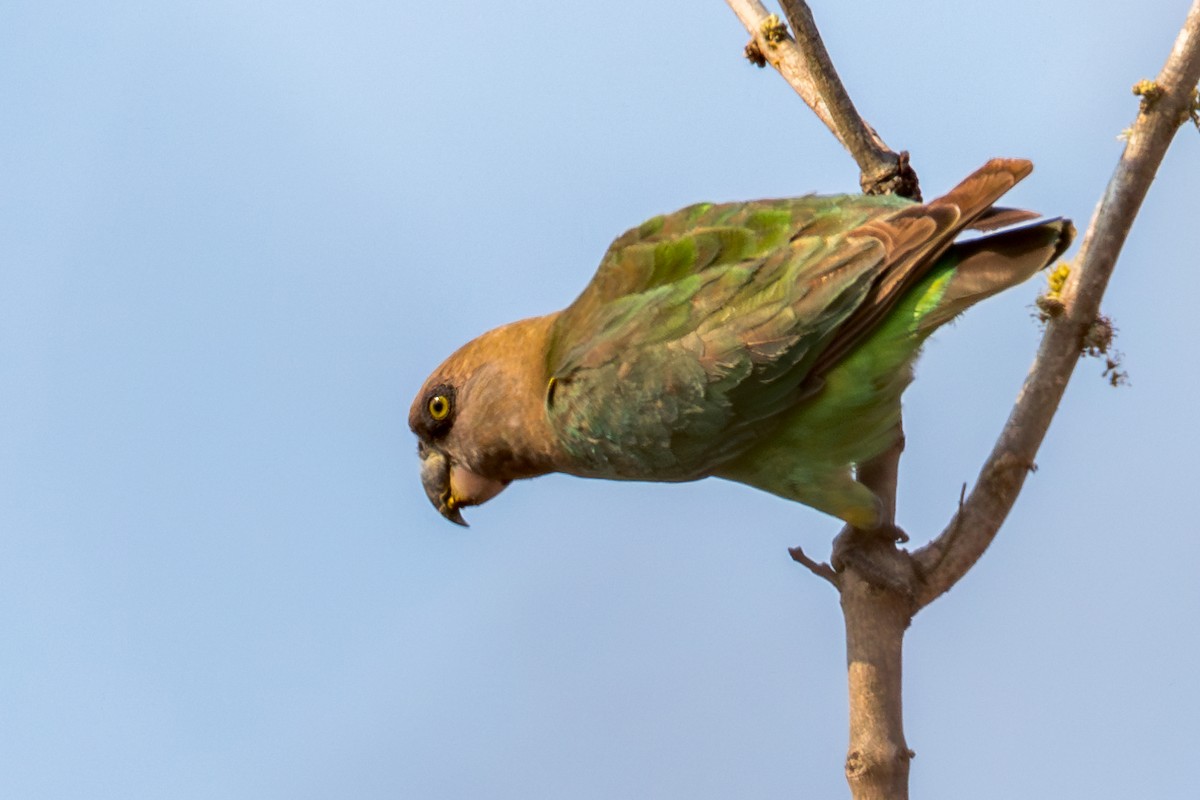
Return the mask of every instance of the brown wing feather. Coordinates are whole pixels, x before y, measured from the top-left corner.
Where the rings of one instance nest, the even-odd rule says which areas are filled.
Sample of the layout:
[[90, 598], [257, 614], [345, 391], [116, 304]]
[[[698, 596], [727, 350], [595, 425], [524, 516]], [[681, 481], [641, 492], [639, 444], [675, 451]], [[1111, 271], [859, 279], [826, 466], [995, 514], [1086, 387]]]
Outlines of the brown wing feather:
[[[899, 298], [928, 272], [962, 230], [987, 217], [993, 203], [1032, 171], [1032, 162], [1020, 159], [992, 159], [945, 195], [927, 204], [908, 207], [888, 217], [870, 220], [848, 234], [847, 238], [864, 237], [878, 240], [885, 248], [884, 264], [879, 278], [864, 302], [840, 328], [813, 366], [812, 377], [819, 379], [827, 369], [839, 361], [878, 324]], [[1001, 216], [1014, 214], [1006, 210]]]
[[983, 232], [988, 232], [1020, 223], [1037, 219], [1042, 216], [1039, 212], [1021, 209], [993, 206], [967, 225], [967, 229]]

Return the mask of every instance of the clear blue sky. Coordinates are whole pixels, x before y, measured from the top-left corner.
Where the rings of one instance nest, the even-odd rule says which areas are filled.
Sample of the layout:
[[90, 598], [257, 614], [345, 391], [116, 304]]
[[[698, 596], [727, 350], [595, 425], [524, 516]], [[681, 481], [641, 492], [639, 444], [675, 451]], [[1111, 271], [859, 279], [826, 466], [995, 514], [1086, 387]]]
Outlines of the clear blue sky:
[[[835, 593], [787, 559], [789, 544], [826, 557], [836, 521], [737, 484], [633, 485], [550, 477], [512, 487], [457, 530], [436, 515], [421, 492], [406, 408], [428, 371], [465, 340], [500, 323], [564, 306], [585, 285], [609, 239], [645, 217], [692, 202], [854, 190], [855, 167], [777, 76], [740, 59], [746, 36], [724, 3], [374, 2], [18, 3], [0, 13], [0, 778], [3, 798], [387, 798], [842, 797], [846, 733], [843, 639]], [[1132, 386], [1109, 389], [1095, 360], [1082, 363], [1016, 510], [986, 558], [953, 592], [918, 617], [907, 642], [906, 707], [915, 797], [1191, 797], [1200, 701], [1200, 537], [1195, 516], [1197, 224], [1200, 135], [1185, 127], [1165, 163], [1127, 245], [1108, 297]], [[908, 149], [931, 197], [994, 155], [1032, 157], [1038, 169], [1009, 200], [1086, 223], [1122, 148], [1116, 137], [1137, 111], [1130, 84], [1159, 70], [1187, 8], [1187, 0], [1067, 3], [815, 3], [815, 12], [857, 104], [893, 147]], [[1037, 344], [1033, 282], [981, 306], [930, 344], [906, 401], [909, 448], [903, 466], [899, 519], [918, 543], [941, 529], [999, 431]]]

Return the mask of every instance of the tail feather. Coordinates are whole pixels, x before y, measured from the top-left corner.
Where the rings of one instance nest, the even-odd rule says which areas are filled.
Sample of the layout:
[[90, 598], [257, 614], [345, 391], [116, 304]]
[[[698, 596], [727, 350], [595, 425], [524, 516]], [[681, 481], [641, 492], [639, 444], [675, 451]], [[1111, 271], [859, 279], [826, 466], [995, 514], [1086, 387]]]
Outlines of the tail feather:
[[1033, 225], [1002, 232], [952, 246], [945, 257], [956, 263], [954, 273], [938, 304], [921, 322], [922, 331], [929, 331], [943, 324], [974, 304], [1001, 291], [1024, 281], [1059, 257], [1069, 246], [1076, 230], [1069, 220], [1054, 219]]
[[[890, 218], [865, 224], [860, 230], [878, 237], [887, 245], [886, 233], [914, 228], [926, 233], [926, 238], [905, 249], [889, 248], [889, 262], [874, 291], [873, 303], [889, 306], [932, 267], [960, 231], [982, 219], [985, 226], [998, 224], [988, 216], [994, 202], [1033, 170], [1032, 162], [1022, 159], [997, 159], [990, 160], [944, 195], [923, 206], [910, 206]], [[1002, 225], [1004, 216], [1012, 217], [1023, 212], [1008, 210], [1000, 213]]]
[[978, 226], [988, 229], [1016, 221], [1031, 213], [1016, 209], [993, 209], [993, 203], [1033, 170], [1032, 162], [1022, 159], [992, 159], [944, 195], [924, 205], [910, 205], [888, 216], [870, 220], [849, 233], [848, 237], [862, 237], [876, 240], [884, 250], [879, 277], [860, 306], [840, 328], [812, 366], [811, 375], [819, 376], [848, 353], [878, 324], [905, 293], [940, 263], [953, 244], [953, 238], [965, 228]]
[[988, 232], [1020, 223], [1040, 218], [1041, 214], [1035, 211], [997, 206], [993, 206], [976, 218], [966, 228], [981, 232]]

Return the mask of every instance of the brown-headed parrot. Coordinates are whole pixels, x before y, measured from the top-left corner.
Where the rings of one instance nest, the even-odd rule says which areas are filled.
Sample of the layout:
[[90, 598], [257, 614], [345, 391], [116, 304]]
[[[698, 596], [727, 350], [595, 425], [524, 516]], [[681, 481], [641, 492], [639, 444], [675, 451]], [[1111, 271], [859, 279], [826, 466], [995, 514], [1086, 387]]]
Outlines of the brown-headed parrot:
[[[944, 196], [924, 204], [893, 196], [834, 195], [692, 206], [648, 220], [614, 240], [584, 292], [564, 310], [495, 328], [463, 346], [432, 373], [412, 404], [408, 423], [418, 438], [422, 483], [431, 502], [445, 518], [464, 525], [461, 508], [486, 502], [514, 480], [555, 472], [594, 478], [674, 482], [717, 476], [750, 485], [831, 514], [866, 531], [891, 523], [885, 501], [858, 479], [861, 466], [898, 445], [902, 397], [923, 342], [933, 331], [975, 303], [1029, 278], [1065, 251], [1075, 231], [1062, 218], [995, 231], [1038, 215], [992, 205], [1033, 167], [1027, 160], [992, 159]], [[965, 228], [991, 233], [956, 243]]]

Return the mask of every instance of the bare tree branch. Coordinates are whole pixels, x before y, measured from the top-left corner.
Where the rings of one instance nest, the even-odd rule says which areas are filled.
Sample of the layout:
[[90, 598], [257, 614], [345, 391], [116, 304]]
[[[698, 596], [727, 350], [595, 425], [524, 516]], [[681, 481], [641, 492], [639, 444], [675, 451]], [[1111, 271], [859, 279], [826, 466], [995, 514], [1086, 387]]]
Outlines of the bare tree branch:
[[[846, 633], [847, 670], [849, 690], [849, 744], [844, 768], [846, 779], [856, 800], [907, 800], [910, 764], [914, 754], [907, 744], [903, 729], [902, 696], [902, 667], [903, 637], [912, 617], [913, 607], [902, 597], [891, 591], [882, 590], [853, 569], [848, 569], [841, 577], [839, 588]], [[902, 552], [889, 548], [894, 557]]]
[[[1196, 85], [1200, 78], [1200, 0], [1195, 0], [1159, 79], [1134, 86], [1143, 101], [1126, 148], [1084, 238], [1073, 271], [1051, 301], [1039, 305], [1049, 318], [1039, 352], [1006, 424], [969, 497], [960, 499], [958, 511], [938, 537], [911, 555], [886, 538], [859, 536], [837, 558], [841, 536], [835, 542], [835, 569], [812, 560], [796, 547], [791, 557], [838, 588], [845, 622], [850, 709], [850, 742], [845, 769], [855, 800], [906, 800], [911, 758], [903, 731], [901, 672], [904, 634], [913, 616], [959, 581], [988, 547], [1013, 505], [1077, 362], [1085, 352], [1104, 352], [1113, 330], [1099, 313], [1100, 301], [1127, 234], [1175, 131], [1189, 119], [1200, 123]], [[908, 168], [906, 154], [893, 154], [859, 117], [838, 79], [803, 0], [780, 0], [801, 41], [793, 42], [780, 22], [756, 0], [726, 0], [753, 36], [746, 55], [759, 64], [771, 63], [853, 155], [861, 170], [864, 190], [907, 194], [898, 186]], [[887, 458], [860, 466], [859, 477], [889, 502], [894, 498], [895, 474], [902, 442]], [[880, 184], [875, 178], [888, 165], [896, 170]], [[910, 196], [918, 196], [914, 174]]]
[[839, 587], [839, 577], [833, 568], [827, 563], [822, 562], [818, 563], [805, 554], [800, 546], [788, 548], [788, 551], [793, 560], [809, 569], [813, 574], [826, 580], [835, 587]]
[[747, 54], [753, 54], [757, 63], [770, 62], [850, 153], [860, 168], [860, 184], [866, 194], [894, 194], [920, 200], [918, 178], [908, 163], [908, 153], [894, 153], [858, 113], [841, 82], [820, 37], [810, 10], [804, 0], [781, 0], [781, 4], [796, 34], [794, 40], [775, 15], [769, 13], [759, 0], [726, 0], [753, 38]]
[[1100, 302], [1125, 239], [1176, 130], [1194, 114], [1197, 83], [1200, 79], [1200, 0], [1194, 0], [1164, 68], [1152, 85], [1138, 84], [1143, 101], [1125, 149], [1085, 235], [1063, 293], [1060, 315], [1050, 319], [1040, 349], [1008, 420], [969, 497], [939, 537], [913, 554], [924, 579], [915, 599], [922, 608], [950, 589], [983, 554], [1011, 509], [1082, 352], [1106, 333], [1107, 321], [1099, 316]]

